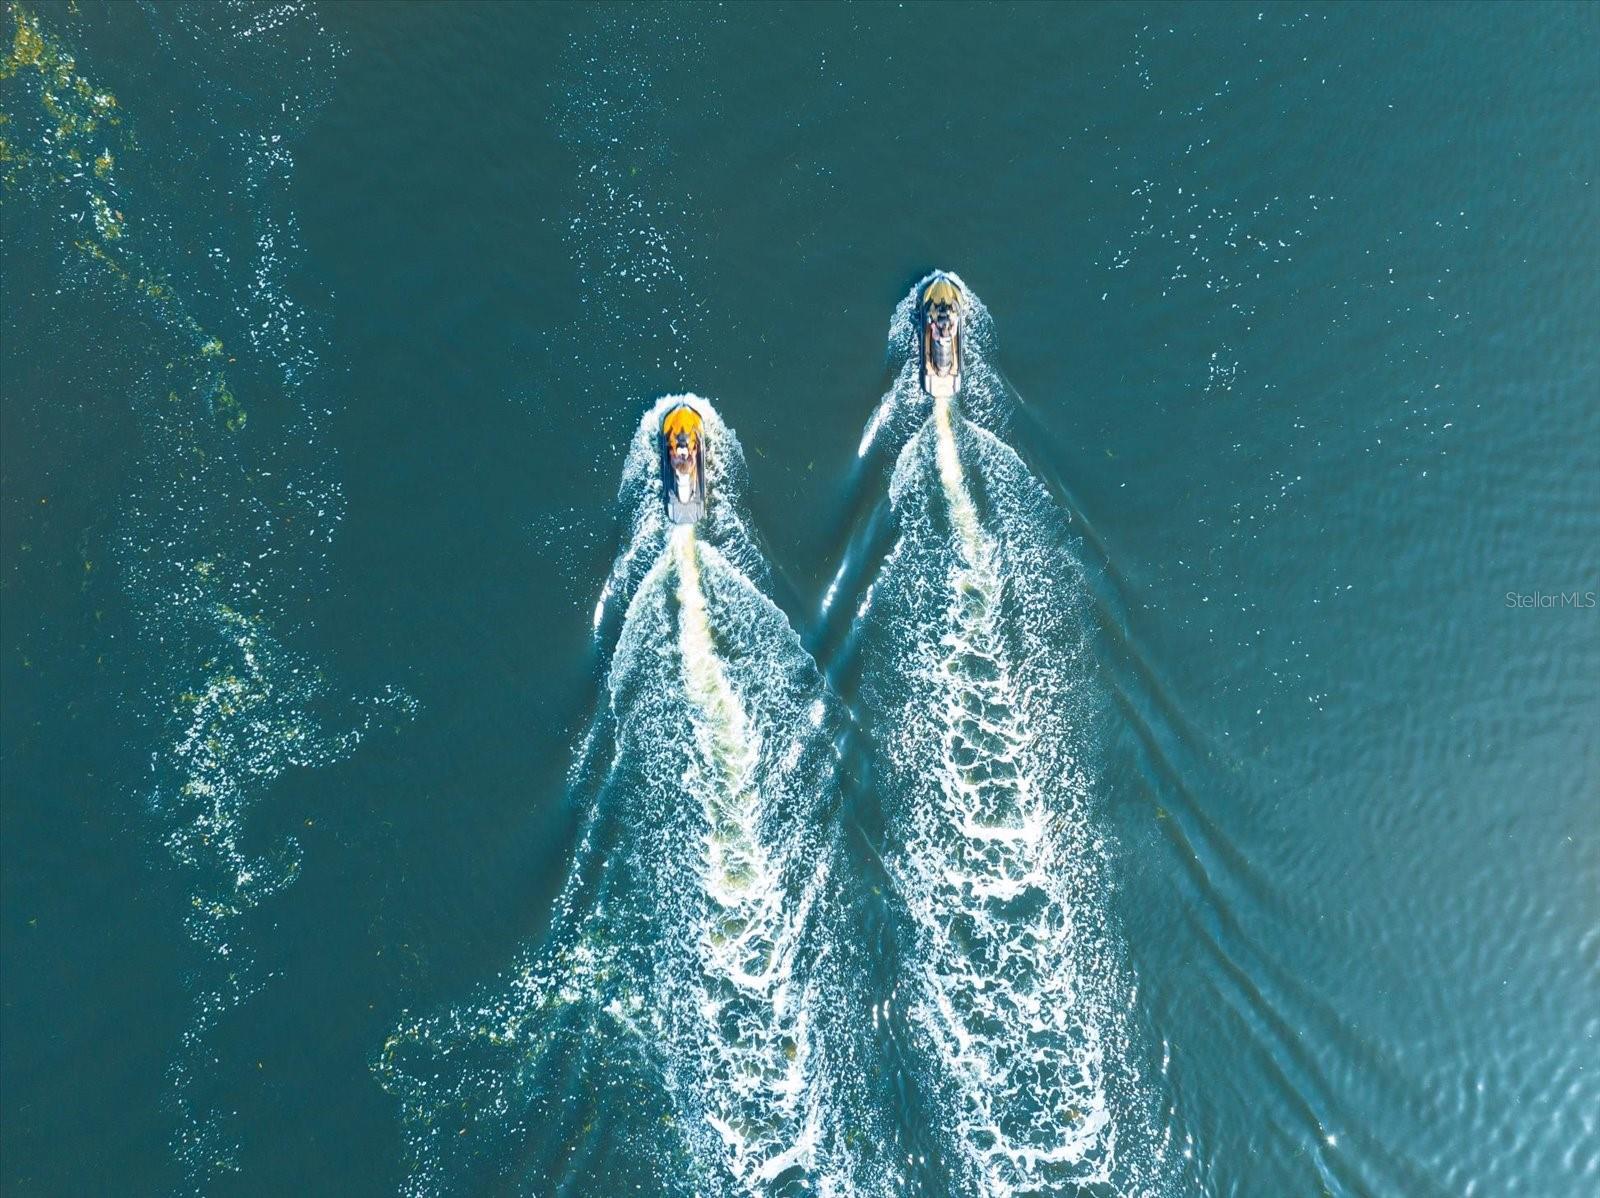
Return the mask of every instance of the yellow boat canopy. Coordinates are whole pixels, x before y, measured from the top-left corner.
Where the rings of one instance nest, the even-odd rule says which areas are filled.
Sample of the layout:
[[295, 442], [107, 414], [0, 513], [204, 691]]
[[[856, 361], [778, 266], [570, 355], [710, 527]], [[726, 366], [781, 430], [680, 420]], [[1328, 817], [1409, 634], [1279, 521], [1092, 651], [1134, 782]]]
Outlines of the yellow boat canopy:
[[947, 279], [941, 278], [931, 283], [922, 295], [924, 305], [948, 304], [958, 306], [961, 300], [961, 294], [957, 287]]
[[662, 435], [670, 444], [679, 433], [687, 433], [691, 447], [697, 446], [702, 423], [700, 416], [693, 408], [687, 405], [680, 405], [668, 413], [662, 424]]

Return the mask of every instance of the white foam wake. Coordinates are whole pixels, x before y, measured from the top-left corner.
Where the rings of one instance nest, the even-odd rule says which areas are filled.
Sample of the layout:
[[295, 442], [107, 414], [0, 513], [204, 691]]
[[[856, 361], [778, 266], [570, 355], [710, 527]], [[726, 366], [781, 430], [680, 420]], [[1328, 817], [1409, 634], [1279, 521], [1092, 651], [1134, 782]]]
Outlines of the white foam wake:
[[673, 529], [670, 550], [678, 585], [678, 647], [693, 736], [683, 782], [700, 803], [702, 850], [696, 862], [703, 894], [693, 935], [699, 968], [691, 972], [691, 994], [677, 996], [689, 1018], [678, 1029], [690, 1068], [690, 1100], [716, 1135], [728, 1169], [749, 1194], [793, 1167], [813, 1173], [816, 1145], [805, 1105], [812, 1045], [807, 1012], [797, 1003], [793, 970], [800, 934], [826, 870], [813, 877], [797, 895], [785, 883], [782, 857], [788, 845], [769, 842], [761, 827], [765, 804], [760, 784], [762, 730], [755, 727], [717, 652], [701, 572], [729, 570], [715, 550], [698, 543], [692, 526]]
[[[577, 863], [559, 904], [552, 936], [503, 981], [463, 1008], [400, 1028], [378, 1068], [406, 1105], [415, 1194], [473, 1190], [484, 1185], [483, 1158], [520, 1171], [519, 1154], [540, 1162], [518, 1179], [537, 1193], [563, 1177], [613, 1184], [621, 1163], [605, 1148], [589, 1161], [569, 1145], [519, 1149], [514, 1142], [567, 1119], [572, 1141], [617, 1143], [659, 1192], [690, 1194], [870, 1193], [874, 1113], [859, 1095], [858, 1028], [846, 1018], [845, 941], [834, 928], [833, 742], [842, 717], [787, 620], [746, 571], [764, 569], [737, 508], [743, 465], [736, 439], [707, 402], [692, 396], [664, 399], [641, 422], [624, 467], [624, 499], [634, 505], [628, 542], [612, 570], [595, 623], [602, 636], [615, 628], [605, 707], [574, 777], [581, 791], [594, 779], [593, 805]], [[706, 422], [710, 503], [699, 527], [672, 527], [662, 516], [657, 438], [663, 410], [675, 402], [693, 402]], [[578, 1117], [566, 1113], [602, 1074], [632, 1078], [627, 1096], [598, 1099]], [[466, 1108], [500, 1149], [466, 1150], [446, 1134]]]
[[[908, 1021], [923, 1083], [957, 1192], [987, 1195], [1058, 1193], [1066, 1186], [1100, 1184], [1130, 1195], [1158, 1190], [1163, 1146], [1152, 1124], [1128, 1034], [1131, 985], [1107, 911], [1108, 863], [1095, 829], [1089, 768], [1092, 677], [1086, 658], [1082, 572], [1056, 529], [1063, 517], [1014, 452], [992, 433], [962, 418], [970, 394], [991, 410], [1002, 389], [976, 342], [969, 342], [961, 400], [935, 400], [900, 452], [889, 488], [900, 537], [882, 567], [864, 629], [870, 649], [864, 684], [888, 781], [885, 797], [891, 843], [884, 861], [907, 914]], [[906, 407], [915, 399], [892, 392], [883, 403]]]

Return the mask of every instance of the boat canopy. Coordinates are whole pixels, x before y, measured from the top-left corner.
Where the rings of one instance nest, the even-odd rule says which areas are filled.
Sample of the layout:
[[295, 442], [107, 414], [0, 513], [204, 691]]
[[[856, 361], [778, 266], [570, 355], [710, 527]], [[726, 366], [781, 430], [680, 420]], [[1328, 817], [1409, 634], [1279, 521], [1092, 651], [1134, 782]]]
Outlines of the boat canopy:
[[924, 305], [929, 306], [944, 304], [955, 306], [959, 305], [961, 298], [960, 291], [952, 282], [942, 277], [934, 280], [925, 291], [922, 298]]
[[692, 449], [697, 446], [702, 425], [701, 416], [691, 407], [685, 404], [677, 407], [667, 414], [662, 424], [662, 434], [669, 444], [676, 440], [678, 434], [683, 433], [688, 435], [689, 444]]

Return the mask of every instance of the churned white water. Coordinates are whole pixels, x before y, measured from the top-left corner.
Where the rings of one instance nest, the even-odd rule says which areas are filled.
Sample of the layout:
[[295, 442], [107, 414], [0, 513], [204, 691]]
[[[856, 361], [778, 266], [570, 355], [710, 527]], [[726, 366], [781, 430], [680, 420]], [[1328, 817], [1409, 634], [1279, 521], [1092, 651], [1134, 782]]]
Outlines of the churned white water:
[[[937, 1129], [953, 1192], [992, 1195], [1059, 1193], [1071, 1185], [1101, 1184], [1120, 1194], [1160, 1191], [1162, 1155], [1129, 1029], [1133, 984], [1108, 909], [1109, 861], [1095, 817], [1094, 672], [1088, 657], [1083, 569], [1070, 550], [1065, 515], [1007, 444], [978, 421], [1001, 425], [1004, 386], [985, 362], [988, 316], [972, 298], [962, 393], [955, 401], [927, 399], [917, 390], [912, 362], [880, 405], [873, 425], [909, 430], [889, 483], [897, 538], [872, 586], [872, 603], [860, 619], [867, 655], [863, 684], [882, 770], [889, 840], [884, 862], [905, 912], [905, 1013], [929, 1126]], [[896, 312], [890, 344], [911, 347], [912, 293]]]
[[[538, 1193], [554, 1179], [583, 1171], [581, 1146], [602, 1136], [627, 1143], [652, 1185], [676, 1194], [873, 1193], [876, 1166], [869, 1150], [878, 1116], [860, 1098], [859, 1030], [848, 1017], [847, 946], [833, 927], [835, 760], [832, 742], [842, 717], [787, 619], [751, 579], [764, 569], [737, 508], [743, 463], [736, 439], [706, 400], [680, 395], [661, 400], [642, 420], [623, 469], [622, 500], [632, 505], [628, 541], [616, 560], [595, 617], [600, 636], [615, 635], [602, 710], [573, 772], [574, 788], [593, 797], [576, 862], [547, 941], [529, 949], [513, 972], [467, 1005], [401, 1026], [386, 1045], [378, 1070], [404, 1103], [412, 1161], [412, 1193], [471, 1191], [488, 1172]], [[710, 499], [700, 526], [671, 526], [662, 514], [657, 439], [661, 417], [680, 401], [694, 404], [705, 421]], [[626, 1072], [629, 1098], [599, 1102], [573, 1127], [561, 1125], [576, 1090], [614, 1085]], [[570, 1137], [566, 1145], [518, 1149], [519, 1140]], [[499, 1143], [482, 1165], [470, 1143]]]

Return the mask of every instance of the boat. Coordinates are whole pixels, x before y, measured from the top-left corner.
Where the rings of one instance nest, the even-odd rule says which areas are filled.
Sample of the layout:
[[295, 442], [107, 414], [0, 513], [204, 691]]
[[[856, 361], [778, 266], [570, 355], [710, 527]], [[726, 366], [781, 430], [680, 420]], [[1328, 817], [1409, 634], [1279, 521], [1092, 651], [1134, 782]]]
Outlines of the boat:
[[919, 340], [919, 370], [922, 389], [931, 397], [953, 397], [961, 387], [963, 319], [966, 304], [964, 292], [955, 277], [943, 271], [936, 271], [923, 286], [917, 298], [917, 324]]
[[707, 496], [705, 432], [703, 418], [689, 403], [679, 403], [663, 416], [660, 433], [660, 447], [664, 501], [669, 520], [675, 524], [693, 525], [704, 516]]

